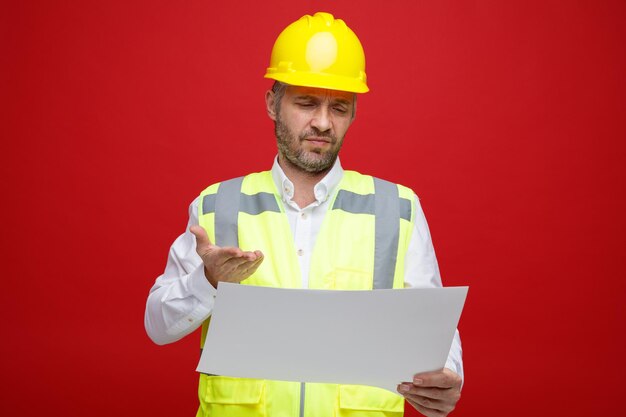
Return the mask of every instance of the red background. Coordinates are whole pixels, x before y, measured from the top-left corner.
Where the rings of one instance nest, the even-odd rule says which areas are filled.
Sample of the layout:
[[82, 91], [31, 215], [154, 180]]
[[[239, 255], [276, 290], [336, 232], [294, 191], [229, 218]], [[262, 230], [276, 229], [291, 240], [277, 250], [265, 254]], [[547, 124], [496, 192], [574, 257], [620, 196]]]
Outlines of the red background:
[[272, 124], [264, 113], [263, 94], [271, 82], [262, 78], [274, 39], [284, 26], [306, 13], [325, 9], [346, 20], [364, 43], [371, 93], [360, 97], [358, 114], [341, 155], [344, 166], [408, 185], [419, 194], [431, 228], [445, 284], [471, 286], [460, 327], [464, 348], [466, 383], [455, 416], [608, 415], [620, 406], [624, 383], [625, 208], [626, 115], [626, 4], [622, 1], [265, 1], [261, 2], [153, 1], [43, 1], [3, 2], [0, 14], [1, 127], [2, 269], [1, 415], [109, 416], [114, 415], [189, 416], [195, 414], [198, 335], [162, 348], [151, 343], [143, 330], [144, 301], [154, 280], [163, 270], [169, 245], [185, 227], [188, 204], [207, 184], [269, 167], [275, 152]]

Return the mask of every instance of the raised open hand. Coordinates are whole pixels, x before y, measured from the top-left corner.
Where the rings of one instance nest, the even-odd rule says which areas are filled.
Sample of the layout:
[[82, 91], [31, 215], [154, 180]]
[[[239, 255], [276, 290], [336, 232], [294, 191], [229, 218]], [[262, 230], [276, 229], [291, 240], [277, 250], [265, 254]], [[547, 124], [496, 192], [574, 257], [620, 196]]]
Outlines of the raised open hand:
[[195, 225], [190, 228], [190, 232], [196, 237], [196, 251], [201, 258], [204, 264], [205, 275], [211, 284], [216, 288], [219, 281], [239, 283], [253, 274], [259, 266], [264, 258], [263, 254], [259, 251], [243, 251], [239, 248], [233, 247], [220, 247], [212, 244], [204, 228], [198, 225]]

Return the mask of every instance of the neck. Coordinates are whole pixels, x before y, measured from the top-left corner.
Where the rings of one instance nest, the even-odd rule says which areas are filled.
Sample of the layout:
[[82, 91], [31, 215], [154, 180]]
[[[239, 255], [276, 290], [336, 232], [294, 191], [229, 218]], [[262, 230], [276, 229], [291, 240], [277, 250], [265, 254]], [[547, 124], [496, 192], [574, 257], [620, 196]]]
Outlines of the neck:
[[319, 172], [308, 172], [294, 165], [281, 155], [279, 153], [278, 162], [287, 177], [294, 185], [294, 194], [293, 201], [301, 208], [308, 206], [316, 200], [314, 192], [315, 185], [325, 177], [332, 167]]

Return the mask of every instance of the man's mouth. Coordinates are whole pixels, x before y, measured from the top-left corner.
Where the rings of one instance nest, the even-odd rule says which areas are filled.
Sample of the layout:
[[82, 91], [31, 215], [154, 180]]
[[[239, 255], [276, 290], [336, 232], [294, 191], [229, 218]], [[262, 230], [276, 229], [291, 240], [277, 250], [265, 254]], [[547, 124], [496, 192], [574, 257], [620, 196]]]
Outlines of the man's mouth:
[[329, 138], [323, 137], [308, 137], [304, 140], [316, 145], [319, 145], [330, 144], [331, 142]]

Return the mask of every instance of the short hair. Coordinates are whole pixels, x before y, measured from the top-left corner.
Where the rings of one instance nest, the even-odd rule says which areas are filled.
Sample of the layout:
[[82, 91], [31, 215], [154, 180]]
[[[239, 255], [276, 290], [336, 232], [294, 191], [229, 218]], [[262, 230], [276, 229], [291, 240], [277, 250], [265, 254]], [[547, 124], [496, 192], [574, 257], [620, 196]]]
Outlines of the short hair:
[[[279, 114], [281, 102], [287, 88], [288, 84], [279, 81], [275, 81], [271, 89], [274, 95], [274, 110], [277, 115]], [[357, 100], [357, 94], [354, 94], [353, 106], [352, 111], [351, 119], [355, 119], [354, 118], [356, 114]]]
[[272, 91], [274, 95], [274, 110], [276, 114], [279, 114], [281, 102], [287, 88], [287, 84], [284, 83], [279, 81], [275, 81], [272, 87]]

